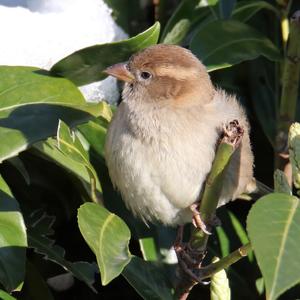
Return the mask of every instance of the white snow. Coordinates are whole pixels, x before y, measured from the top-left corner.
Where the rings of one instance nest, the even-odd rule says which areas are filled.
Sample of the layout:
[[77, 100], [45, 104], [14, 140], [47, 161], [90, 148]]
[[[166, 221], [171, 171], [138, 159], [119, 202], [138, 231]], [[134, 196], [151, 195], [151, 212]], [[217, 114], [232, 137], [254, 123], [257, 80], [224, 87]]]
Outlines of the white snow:
[[[88, 46], [110, 42], [127, 38], [127, 36], [121, 28], [116, 24], [111, 16], [111, 11], [104, 2], [103, 0], [0, 0], [0, 24], [1, 32], [0, 55], [0, 65], [11, 65], [34, 66], [46, 69], [50, 69], [52, 65], [61, 59], [77, 50]], [[80, 88], [88, 101], [97, 101], [104, 99], [110, 102], [115, 102], [119, 97], [116, 86], [116, 80], [109, 78], [108, 79], [82, 87]]]

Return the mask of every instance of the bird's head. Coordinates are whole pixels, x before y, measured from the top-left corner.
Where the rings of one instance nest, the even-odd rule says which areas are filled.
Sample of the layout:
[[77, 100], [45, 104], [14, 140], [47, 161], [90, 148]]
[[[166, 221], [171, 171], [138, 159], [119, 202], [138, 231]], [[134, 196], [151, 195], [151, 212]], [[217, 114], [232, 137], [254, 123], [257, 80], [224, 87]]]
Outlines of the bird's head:
[[212, 99], [213, 95], [214, 89], [206, 69], [202, 63], [188, 50], [179, 46], [159, 44], [154, 46], [149, 47], [133, 55], [128, 62], [116, 64], [106, 69], [104, 72], [117, 78], [125, 82], [123, 98], [137, 97], [146, 101], [167, 101], [172, 104], [177, 105], [193, 104], [195, 102], [207, 103]]

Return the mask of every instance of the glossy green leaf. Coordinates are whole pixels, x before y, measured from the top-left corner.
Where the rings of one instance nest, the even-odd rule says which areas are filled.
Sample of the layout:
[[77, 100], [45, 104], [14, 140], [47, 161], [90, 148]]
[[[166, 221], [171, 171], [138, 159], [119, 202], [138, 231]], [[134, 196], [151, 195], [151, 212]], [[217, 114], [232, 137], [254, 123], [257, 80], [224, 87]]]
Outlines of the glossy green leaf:
[[292, 195], [292, 191], [290, 186], [287, 180], [286, 176], [284, 172], [278, 169], [274, 171], [274, 191], [277, 193], [285, 193], [289, 195]]
[[8, 158], [15, 156], [20, 152], [26, 149], [33, 143], [55, 134], [58, 121], [61, 118], [70, 124], [80, 123], [87, 120], [93, 116], [97, 116], [101, 114], [101, 109], [99, 105], [87, 105], [79, 90], [69, 81], [65, 79], [51, 76], [47, 71], [29, 67], [20, 67], [0, 66], [0, 137], [1, 141], [0, 154], [0, 162]]
[[9, 188], [0, 174], [0, 253], [0, 282], [5, 289], [10, 292], [18, 288], [19, 285], [23, 282], [25, 274], [25, 266], [27, 239], [26, 230], [22, 214], [21, 214], [19, 206], [17, 202], [14, 198]]
[[[210, 292], [211, 293], [210, 298], [212, 300], [230, 300], [231, 298], [231, 292], [227, 275], [225, 270], [221, 270], [220, 272], [216, 273], [211, 277]], [[212, 261], [213, 263], [218, 261], [220, 259], [216, 258], [215, 257]]]
[[272, 300], [277, 298], [288, 289], [300, 282], [300, 265], [296, 262], [300, 255], [300, 212], [299, 199], [295, 197], [286, 194], [274, 193], [263, 197], [254, 204], [248, 216], [247, 223], [247, 228], [250, 240], [265, 282], [267, 299]]
[[[183, 39], [191, 27], [193, 25], [200, 20], [205, 18], [210, 14], [210, 10], [205, 8], [202, 0], [183, 0], [177, 7], [175, 11], [167, 23], [165, 27], [160, 40], [164, 43], [175, 44], [179, 44]], [[215, 5], [217, 1], [216, 1], [210, 5]], [[209, 5], [209, 3], [206, 4]]]
[[271, 60], [280, 60], [280, 54], [278, 50], [272, 42], [262, 34], [253, 28], [247, 25], [237, 21], [226, 21], [223, 20], [212, 22], [203, 27], [196, 33], [191, 42], [190, 48], [206, 66], [209, 71], [225, 68], [244, 61], [254, 59], [262, 55]]
[[157, 261], [158, 259], [158, 255], [154, 238], [152, 237], [147, 237], [139, 239], [139, 243], [140, 247], [144, 260], [149, 261]]
[[253, 0], [255, 1], [244, 0], [246, 1], [241, 1], [237, 3], [235, 8], [232, 14], [232, 19], [237, 20], [244, 23], [248, 21], [250, 19], [257, 13], [261, 10], [264, 9], [270, 10], [270, 11], [274, 12], [276, 16], [279, 16], [279, 11], [271, 4], [265, 1], [259, 1]]
[[157, 22], [147, 30], [140, 34], [127, 40], [113, 43], [91, 46], [77, 51], [58, 62], [52, 67], [51, 72], [54, 74], [68, 78], [77, 85], [82, 85], [98, 81], [108, 76], [102, 72], [104, 69], [113, 64], [128, 60], [129, 57], [134, 53], [149, 46], [157, 43], [160, 30], [160, 24]]
[[107, 125], [100, 122], [98, 121], [92, 120], [87, 123], [78, 126], [78, 129], [83, 135], [90, 145], [103, 160], [104, 158], [104, 151], [107, 128]]
[[[49, 138], [43, 142], [39, 142], [33, 145], [32, 151], [36, 154], [47, 160], [51, 161], [62, 167], [78, 178], [82, 183], [84, 188], [91, 198], [93, 197], [90, 184], [90, 174], [86, 167], [82, 164], [75, 161], [71, 158], [62, 153], [57, 147], [57, 141], [53, 138]], [[99, 181], [97, 179], [95, 184], [96, 191], [99, 195], [100, 198], [100, 193], [102, 193], [102, 189]]]
[[62, 266], [66, 270], [73, 274], [76, 278], [84, 282], [93, 290], [94, 290], [93, 286], [96, 269], [94, 265], [87, 262], [81, 261], [75, 262], [71, 262], [65, 259], [65, 250], [61, 247], [54, 243], [56, 242], [48, 237], [48, 236], [53, 234], [52, 226], [55, 218], [47, 215], [45, 213], [38, 211], [31, 215], [31, 218], [27, 221], [28, 227], [28, 239], [29, 247], [34, 248], [35, 251], [43, 255], [45, 259], [50, 260]]
[[293, 182], [296, 188], [300, 190], [300, 123], [295, 123], [291, 125], [289, 132], [288, 144], [289, 146], [289, 157], [292, 167], [293, 178]]
[[127, 280], [130, 283], [143, 299], [160, 300], [162, 299], [167, 300], [172, 300], [173, 298], [170, 285], [167, 280], [168, 277], [161, 265], [151, 262], [147, 262], [137, 257], [133, 256], [130, 262], [123, 271], [122, 274]]
[[78, 222], [79, 228], [85, 240], [96, 256], [101, 275], [101, 280], [103, 285], [107, 284], [121, 273], [126, 265], [131, 261], [131, 255], [128, 247], [130, 236], [130, 232], [126, 224], [116, 215], [111, 213], [103, 207], [95, 203], [84, 203], [78, 210]]
[[17, 299], [11, 296], [11, 295], [0, 289], [0, 299], [3, 300], [15, 300]]
[[75, 133], [70, 131], [69, 127], [62, 121], [60, 119], [58, 127], [57, 134], [58, 149], [66, 156], [70, 158], [76, 162], [85, 166], [90, 176], [90, 182], [92, 191], [91, 193], [93, 202], [100, 202], [100, 198], [99, 200], [96, 193], [96, 187], [100, 185], [96, 172], [94, 168], [90, 162], [88, 152], [84, 148], [81, 142]]
[[221, 19], [228, 19], [231, 15], [232, 11], [235, 6], [236, 2], [236, 0], [219, 0], [218, 6], [219, 8], [219, 14]]

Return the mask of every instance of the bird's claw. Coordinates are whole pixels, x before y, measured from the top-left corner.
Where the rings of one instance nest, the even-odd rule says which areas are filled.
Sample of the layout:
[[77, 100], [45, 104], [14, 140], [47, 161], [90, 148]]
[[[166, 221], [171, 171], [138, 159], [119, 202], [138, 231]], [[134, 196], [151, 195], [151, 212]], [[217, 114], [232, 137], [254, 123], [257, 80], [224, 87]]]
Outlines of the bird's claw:
[[206, 285], [210, 283], [210, 281], [203, 281], [196, 273], [196, 272], [201, 270], [201, 265], [206, 253], [201, 252], [193, 250], [189, 245], [190, 244], [183, 243], [180, 239], [182, 236], [182, 228], [184, 227], [181, 227], [178, 232], [178, 234], [174, 248], [177, 256], [178, 262], [179, 265], [182, 271], [186, 274], [196, 283], [200, 283], [204, 285]]
[[212, 226], [218, 226], [220, 225], [220, 221], [215, 215], [212, 221], [207, 224], [202, 220], [199, 210], [199, 204], [195, 203], [190, 206], [190, 208], [193, 214], [193, 217], [192, 222], [195, 227], [200, 229], [205, 233], [208, 235], [210, 235], [212, 234], [211, 229]]

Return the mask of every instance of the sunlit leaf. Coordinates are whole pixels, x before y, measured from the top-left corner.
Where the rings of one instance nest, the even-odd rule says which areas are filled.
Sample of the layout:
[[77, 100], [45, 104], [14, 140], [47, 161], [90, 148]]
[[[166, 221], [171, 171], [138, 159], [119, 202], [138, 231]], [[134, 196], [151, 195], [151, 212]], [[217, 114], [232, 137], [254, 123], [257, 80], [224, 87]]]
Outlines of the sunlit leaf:
[[288, 141], [289, 147], [289, 155], [290, 161], [292, 165], [293, 178], [293, 182], [296, 188], [299, 189], [300, 187], [300, 123], [295, 123], [291, 125], [289, 132], [289, 137]]
[[5, 289], [10, 292], [18, 288], [19, 285], [23, 282], [25, 274], [25, 264], [26, 256], [27, 238], [25, 225], [18, 203], [14, 198], [9, 188], [0, 174], [0, 253], [0, 282]]
[[52, 73], [68, 78], [77, 85], [83, 85], [104, 79], [107, 75], [102, 72], [104, 69], [113, 64], [128, 60], [131, 55], [136, 52], [149, 46], [157, 43], [160, 30], [160, 24], [157, 22], [151, 27], [138, 35], [127, 40], [112, 43], [93, 46], [79, 50], [61, 60], [54, 65], [51, 70]]
[[[220, 272], [216, 273], [211, 277], [210, 292], [211, 294], [210, 299], [213, 300], [230, 300], [231, 298], [231, 292], [227, 275], [225, 270], [221, 270]], [[216, 262], [220, 259], [214, 258], [212, 262]]]
[[111, 213], [103, 207], [95, 203], [85, 203], [78, 209], [78, 222], [79, 228], [85, 240], [96, 256], [101, 275], [101, 280], [103, 285], [107, 284], [121, 273], [126, 265], [130, 262], [131, 258], [129, 251], [128, 245], [130, 237], [130, 232], [126, 224], [116, 215]]
[[248, 216], [247, 223], [247, 227], [251, 243], [265, 282], [267, 299], [274, 300], [280, 296], [283, 292], [300, 282], [300, 265], [296, 262], [300, 255], [300, 212], [299, 199], [290, 195], [277, 193], [273, 193], [263, 197], [254, 204]]
[[1, 141], [0, 154], [0, 162], [8, 158], [15, 156], [20, 152], [26, 149], [33, 143], [46, 138], [55, 134], [59, 118], [64, 119], [69, 124], [74, 125], [86, 121], [93, 116], [97, 116], [102, 113], [98, 105], [87, 104], [79, 90], [69, 81], [65, 79], [51, 76], [47, 71], [29, 67], [0, 66], [0, 137]]
[[96, 172], [94, 168], [90, 162], [88, 152], [84, 148], [81, 142], [75, 133], [70, 131], [69, 127], [62, 121], [60, 120], [58, 125], [57, 136], [58, 147], [61, 152], [66, 156], [70, 158], [76, 162], [81, 164], [85, 166], [90, 176], [90, 180], [92, 192], [92, 199], [95, 203], [100, 201], [97, 196], [96, 191], [96, 187], [100, 185]]

